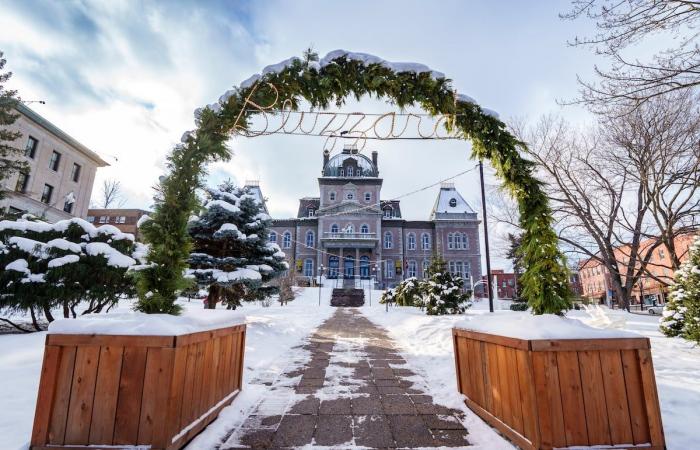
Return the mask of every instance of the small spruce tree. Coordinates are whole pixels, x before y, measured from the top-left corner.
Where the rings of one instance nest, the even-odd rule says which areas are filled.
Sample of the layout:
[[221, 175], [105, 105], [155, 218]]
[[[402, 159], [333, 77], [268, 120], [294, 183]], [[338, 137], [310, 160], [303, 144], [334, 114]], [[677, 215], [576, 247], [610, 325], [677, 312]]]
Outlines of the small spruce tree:
[[460, 276], [455, 276], [448, 271], [446, 262], [442, 259], [438, 257], [432, 260], [428, 270], [428, 278], [421, 283], [421, 302], [428, 315], [458, 314], [462, 313], [471, 306], [470, 299], [471, 293], [463, 290], [464, 281]]
[[27, 163], [22, 159], [23, 153], [21, 149], [14, 146], [14, 142], [21, 137], [21, 133], [10, 131], [7, 127], [14, 124], [19, 116], [14, 110], [19, 102], [16, 91], [6, 89], [5, 86], [13, 74], [10, 72], [1, 73], [6, 63], [6, 59], [3, 58], [3, 52], [0, 50], [0, 199], [4, 198], [6, 194], [2, 187], [3, 181], [8, 179], [13, 173], [29, 169]]
[[660, 329], [666, 336], [679, 336], [700, 343], [700, 237], [698, 237], [689, 249], [689, 256], [676, 273], [674, 283], [671, 288], [669, 300], [660, 323]]
[[267, 242], [271, 222], [270, 217], [262, 211], [262, 206], [247, 188], [238, 188], [229, 182], [225, 182], [217, 189], [207, 189], [207, 199], [199, 216], [189, 222], [188, 231], [193, 242], [193, 248], [189, 258], [190, 269], [187, 273], [195, 278], [199, 286], [209, 288], [206, 303], [207, 308], [214, 308], [219, 301], [225, 304], [232, 310], [241, 305], [242, 300], [260, 300], [278, 291], [278, 287], [268, 283], [288, 268], [284, 255], [276, 244]]

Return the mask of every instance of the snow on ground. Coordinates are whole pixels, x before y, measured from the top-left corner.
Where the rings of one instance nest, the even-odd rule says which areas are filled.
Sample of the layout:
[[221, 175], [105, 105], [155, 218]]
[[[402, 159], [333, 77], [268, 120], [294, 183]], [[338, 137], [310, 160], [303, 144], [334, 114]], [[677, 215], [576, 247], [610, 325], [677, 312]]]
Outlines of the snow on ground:
[[[268, 307], [257, 304], [246, 304], [239, 310], [246, 315], [247, 329], [244, 380], [245, 385], [233, 405], [221, 411], [222, 420], [214, 423], [189, 446], [193, 448], [212, 448], [231, 427], [237, 416], [256, 404], [266, 387], [259, 380], [271, 379], [280, 374], [285, 366], [290, 348], [297, 345], [314, 329], [333, 313], [334, 309], [329, 306], [327, 299], [322, 307], [318, 307], [318, 289], [303, 289], [295, 300], [283, 307], [276, 303]], [[0, 397], [2, 404], [0, 411], [0, 450], [26, 450], [31, 433], [46, 332], [0, 335]], [[201, 300], [181, 301], [183, 308], [199, 310], [203, 307]], [[112, 312], [121, 313], [131, 312], [132, 301], [124, 301]]]
[[[382, 304], [362, 308], [366, 316], [375, 323], [384, 327], [401, 348], [402, 353], [410, 365], [426, 379], [437, 402], [466, 411], [471, 440], [485, 448], [496, 448], [498, 436], [460, 402], [454, 370], [453, 349], [451, 330], [454, 324], [465, 321], [465, 316], [427, 316], [417, 308], [407, 307], [392, 307], [387, 314]], [[700, 441], [700, 429], [697, 425], [700, 415], [700, 347], [682, 339], [665, 337], [658, 330], [659, 317], [604, 309], [611, 320], [618, 327], [650, 338], [657, 384], [659, 392], [665, 436], [668, 450], [697, 448]], [[488, 312], [487, 301], [479, 301], [465, 315], [475, 321]], [[584, 311], [570, 311], [566, 317], [578, 319], [589, 325], [594, 325], [596, 321]], [[496, 314], [530, 314], [526, 312], [500, 311]], [[508, 302], [497, 303], [497, 309], [507, 309]], [[484, 438], [495, 440], [483, 442]]]
[[[223, 410], [219, 420], [214, 422], [188, 446], [188, 450], [212, 449], [261, 398], [267, 387], [289, 364], [298, 364], [304, 357], [304, 350], [291, 349], [299, 344], [335, 310], [327, 305], [331, 289], [324, 289], [322, 306], [318, 307], [318, 289], [306, 288], [289, 305], [282, 307], [275, 303], [269, 307], [247, 303], [242, 309], [248, 324], [244, 381], [244, 389], [231, 406]], [[451, 327], [465, 320], [465, 316], [427, 316], [416, 308], [390, 307], [388, 313], [378, 302], [381, 291], [372, 291], [372, 305], [367, 304], [360, 310], [373, 322], [387, 329], [411, 367], [421, 375], [429, 385], [436, 402], [465, 411], [471, 441], [479, 448], [502, 449], [513, 447], [465, 407], [457, 393], [452, 347]], [[658, 317], [605, 310], [619, 328], [650, 337], [667, 443], [669, 450], [695, 448], [700, 440], [700, 429], [696, 424], [700, 415], [700, 348], [684, 340], [665, 338], [658, 330]], [[3, 404], [0, 410], [0, 449], [7, 450], [25, 449], [30, 436], [42, 358], [45, 333], [0, 335], [0, 398]], [[465, 314], [474, 321], [487, 312], [488, 308], [486, 301], [480, 301]], [[583, 311], [572, 311], [566, 315], [592, 325], [596, 321]], [[188, 309], [202, 309], [201, 302], [193, 300], [181, 304]], [[116, 312], [130, 311], [131, 302], [122, 302]], [[507, 309], [509, 302], [497, 302], [497, 309]], [[499, 314], [528, 314], [503, 311]]]

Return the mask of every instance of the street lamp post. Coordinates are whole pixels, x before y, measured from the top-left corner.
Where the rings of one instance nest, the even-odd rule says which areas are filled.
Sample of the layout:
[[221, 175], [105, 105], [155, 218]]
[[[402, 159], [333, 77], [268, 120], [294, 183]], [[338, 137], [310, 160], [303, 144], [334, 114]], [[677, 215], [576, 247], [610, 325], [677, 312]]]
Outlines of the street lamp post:
[[489, 309], [492, 314], [494, 311], [494, 307], [492, 287], [491, 285], [492, 277], [490, 263], [489, 241], [488, 234], [487, 216], [485, 200], [484, 175], [483, 172], [483, 163], [480, 159], [479, 163], [480, 181], [481, 188], [482, 206], [483, 215], [484, 233], [485, 252], [486, 254], [487, 282], [489, 303]]
[[374, 265], [371, 270], [370, 279], [369, 293], [370, 307], [372, 306], [372, 296], [373, 284], [373, 280], [376, 274], [376, 265]]
[[318, 301], [318, 305], [321, 306], [321, 296], [322, 284], [321, 280], [323, 275], [324, 269], [325, 269], [323, 265], [319, 265], [321, 266], [318, 268], [319, 276], [318, 286], [319, 292]]

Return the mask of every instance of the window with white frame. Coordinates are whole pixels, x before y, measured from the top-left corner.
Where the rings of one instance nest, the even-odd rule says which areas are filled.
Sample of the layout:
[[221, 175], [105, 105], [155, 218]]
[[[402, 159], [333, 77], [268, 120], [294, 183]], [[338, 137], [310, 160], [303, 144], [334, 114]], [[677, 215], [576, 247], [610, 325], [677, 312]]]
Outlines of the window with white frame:
[[337, 233], [339, 232], [339, 228], [338, 224], [332, 224], [330, 228], [331, 233]]
[[277, 233], [273, 231], [269, 233], [268, 240], [271, 243], [276, 243], [277, 241]]
[[393, 216], [393, 211], [391, 207], [389, 207], [384, 209], [384, 217], [387, 218], [392, 218]]
[[428, 233], [424, 233], [421, 235], [422, 249], [425, 250], [429, 250], [430, 248], [430, 236]]
[[394, 276], [394, 264], [392, 260], [387, 260], [385, 263], [385, 278], [393, 278]]
[[455, 263], [454, 261], [449, 261], [448, 266], [448, 268], [449, 272], [453, 275], [455, 275], [456, 268]]
[[349, 200], [354, 200], [354, 192], [350, 191], [346, 193], [346, 199]]
[[362, 224], [360, 228], [360, 233], [364, 234], [368, 234], [369, 232], [369, 226], [366, 224]]
[[456, 261], [455, 264], [455, 275], [461, 277], [463, 277], [463, 265], [461, 261]]
[[288, 231], [286, 231], [283, 235], [283, 248], [291, 248], [291, 233]]
[[384, 233], [384, 247], [385, 249], [389, 249], [393, 248], [393, 237], [392, 233], [388, 231]]
[[314, 234], [314, 232], [310, 230], [306, 232], [306, 246], [310, 248], [313, 248], [315, 243]]
[[408, 262], [407, 275], [409, 277], [416, 277], [417, 275], [417, 262], [412, 260]]
[[308, 207], [307, 210], [307, 216], [310, 217], [314, 217], [315, 215], [315, 209], [312, 207]]
[[330, 193], [329, 191], [329, 200], [331, 201], [335, 201], [336, 199], [336, 193], [335, 191], [331, 191]]
[[410, 250], [415, 250], [416, 248], [416, 237], [414, 233], [409, 233], [407, 236], [407, 249]]
[[103, 224], [108, 222], [109, 217], [107, 216], [100, 216], [99, 219], [99, 223]]
[[350, 165], [347, 169], [347, 175], [348, 177], [352, 177], [353, 175], [353, 167], [351, 166]]
[[313, 261], [311, 258], [307, 258], [304, 262], [304, 276], [310, 277], [314, 276], [313, 269]]
[[366, 202], [370, 202], [372, 198], [372, 196], [371, 192], [365, 192], [364, 194], [364, 198]]
[[448, 233], [447, 238], [448, 242], [448, 246], [447, 246], [450, 250], [455, 248], [454, 241], [454, 234], [452, 233]]
[[344, 231], [349, 234], [354, 233], [354, 226], [353, 224], [349, 224], [345, 227]]
[[422, 265], [423, 273], [423, 277], [427, 279], [429, 267], [430, 265], [430, 261], [426, 259], [424, 259]]
[[461, 248], [466, 250], [469, 249], [469, 242], [468, 237], [466, 233], [463, 233], [461, 236]]
[[471, 275], [471, 271], [470, 262], [466, 261], [464, 262], [463, 271], [463, 276], [465, 279], [466, 280], [470, 280]]

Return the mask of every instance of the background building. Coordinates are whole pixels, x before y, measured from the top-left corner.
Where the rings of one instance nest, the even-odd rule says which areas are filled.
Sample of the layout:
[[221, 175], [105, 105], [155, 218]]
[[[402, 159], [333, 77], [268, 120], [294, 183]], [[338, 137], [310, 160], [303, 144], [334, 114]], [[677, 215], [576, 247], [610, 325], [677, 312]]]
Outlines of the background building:
[[318, 179], [320, 196], [300, 198], [297, 218], [274, 220], [269, 240], [278, 243], [287, 256], [290, 267], [300, 275], [309, 277], [316, 276], [320, 266], [326, 267], [325, 275], [332, 279], [375, 278], [381, 287], [391, 287], [407, 277], [424, 277], [433, 255], [439, 255], [447, 262], [449, 270], [464, 277], [469, 285], [471, 278], [480, 279], [481, 261], [479, 238], [479, 218], [451, 183], [442, 184], [428, 220], [407, 220], [402, 217], [399, 200], [381, 200], [382, 180], [379, 176], [377, 151], [371, 152], [371, 159], [352, 147], [345, 147], [341, 153], [332, 157], [324, 151], [322, 173]]
[[142, 216], [152, 214], [148, 211], [139, 209], [89, 209], [87, 215], [88, 222], [92, 223], [96, 226], [107, 224], [113, 225], [123, 232], [133, 234], [138, 241], [139, 236], [137, 224], [139, 220]]
[[24, 157], [29, 165], [29, 171], [14, 174], [4, 181], [4, 188], [9, 191], [7, 197], [0, 201], [0, 208], [13, 213], [27, 212], [52, 222], [73, 217], [86, 217], [97, 168], [109, 165], [100, 156], [80, 143], [22, 103], [18, 103], [16, 110], [21, 115], [14, 124], [8, 127], [9, 131], [20, 132], [22, 136], [14, 142], [15, 146], [22, 146], [25, 150]]

